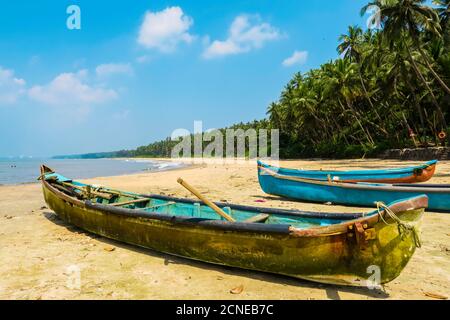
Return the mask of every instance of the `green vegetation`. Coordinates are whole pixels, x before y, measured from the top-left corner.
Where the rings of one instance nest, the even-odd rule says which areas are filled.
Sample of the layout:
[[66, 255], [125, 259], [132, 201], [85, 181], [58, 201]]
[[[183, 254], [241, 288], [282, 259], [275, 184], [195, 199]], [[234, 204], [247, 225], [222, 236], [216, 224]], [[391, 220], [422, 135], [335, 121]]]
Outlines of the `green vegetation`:
[[[324, 64], [318, 69], [295, 75], [282, 92], [280, 100], [270, 106], [268, 113], [272, 126], [280, 128], [282, 133], [280, 145], [282, 156], [321, 156], [344, 157], [372, 155], [388, 148], [398, 148], [439, 143], [437, 135], [447, 128], [450, 99], [450, 51], [449, 0], [435, 1], [439, 8], [433, 8], [418, 0], [386, 0], [372, 2], [362, 9], [363, 15], [369, 5], [377, 5], [381, 10], [381, 30], [363, 32], [361, 28], [352, 25], [339, 39], [340, 43], [337, 49], [342, 58]], [[417, 135], [416, 142], [409, 136], [413, 132]]]
[[[375, 155], [386, 149], [435, 145], [444, 141], [438, 138], [440, 133], [448, 133], [450, 98], [450, 0], [436, 0], [432, 8], [423, 0], [379, 0], [370, 3], [361, 10], [363, 15], [369, 6], [375, 5], [380, 8], [381, 29], [364, 31], [359, 26], [350, 26], [347, 32], [340, 37], [337, 49], [341, 57], [304, 74], [297, 73], [284, 89], [279, 100], [268, 107], [268, 119], [247, 124], [238, 124], [231, 128], [280, 128], [280, 156], [285, 157], [355, 157]], [[121, 151], [111, 155], [116, 156], [160, 157], [169, 156], [171, 148], [177, 143], [167, 139], [129, 151]]]
[[[169, 137], [164, 140], [153, 142], [146, 146], [141, 146], [134, 150], [124, 150], [112, 152], [104, 152], [92, 153], [77, 155], [63, 155], [52, 157], [58, 159], [90, 159], [131, 157], [148, 158], [170, 158], [172, 150], [180, 141], [172, 141]], [[246, 131], [253, 128], [257, 132], [261, 129], [265, 129], [270, 127], [270, 124], [268, 120], [262, 119], [264, 120], [256, 120], [252, 122], [236, 124], [226, 128], [218, 129], [225, 138], [225, 133], [227, 129], [237, 130], [240, 129]], [[189, 135], [192, 142], [191, 147], [191, 153], [194, 154], [194, 135]], [[206, 141], [202, 140], [202, 149], [204, 150], [211, 142]], [[246, 146], [246, 151], [248, 156], [248, 139], [245, 140]], [[226, 155], [226, 144], [224, 140], [224, 147], [223, 154]], [[268, 137], [268, 143], [270, 143], [270, 137]], [[270, 144], [268, 152], [270, 155]]]

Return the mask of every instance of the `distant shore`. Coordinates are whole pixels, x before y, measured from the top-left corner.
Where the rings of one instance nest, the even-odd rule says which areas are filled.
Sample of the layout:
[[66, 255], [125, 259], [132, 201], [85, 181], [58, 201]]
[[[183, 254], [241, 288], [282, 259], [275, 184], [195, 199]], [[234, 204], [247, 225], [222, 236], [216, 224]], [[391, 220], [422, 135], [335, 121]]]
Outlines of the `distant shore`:
[[113, 176], [121, 176], [144, 171], [166, 171], [188, 166], [189, 165], [180, 161], [176, 162], [169, 159], [126, 159], [107, 158], [103, 159], [26, 159], [4, 160], [0, 161], [0, 184], [7, 185], [34, 183], [39, 175], [39, 168], [43, 163], [64, 175], [74, 178], [87, 178]]

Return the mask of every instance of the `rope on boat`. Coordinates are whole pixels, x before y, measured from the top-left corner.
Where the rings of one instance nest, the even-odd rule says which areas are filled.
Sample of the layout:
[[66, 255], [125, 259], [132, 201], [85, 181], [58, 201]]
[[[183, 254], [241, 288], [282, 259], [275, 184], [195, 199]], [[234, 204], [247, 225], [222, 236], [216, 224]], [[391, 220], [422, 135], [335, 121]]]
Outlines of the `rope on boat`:
[[414, 225], [411, 223], [406, 222], [401, 220], [385, 203], [381, 202], [376, 202], [378, 213], [381, 219], [385, 224], [389, 226], [394, 224], [387, 223], [382, 212], [383, 210], [389, 217], [394, 220], [398, 227], [398, 230], [402, 240], [404, 239], [406, 235], [412, 233], [416, 248], [421, 248], [422, 245], [420, 239], [419, 235]]

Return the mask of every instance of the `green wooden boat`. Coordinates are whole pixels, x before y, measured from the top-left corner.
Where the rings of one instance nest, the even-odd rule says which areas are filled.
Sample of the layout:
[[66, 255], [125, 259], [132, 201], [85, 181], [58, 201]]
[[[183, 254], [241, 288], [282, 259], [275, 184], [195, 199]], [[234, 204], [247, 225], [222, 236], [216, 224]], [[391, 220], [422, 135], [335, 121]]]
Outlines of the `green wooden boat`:
[[90, 185], [74, 181], [54, 172], [46, 166], [41, 166], [41, 177], [44, 197], [47, 204], [61, 219], [82, 229], [108, 238], [178, 256], [215, 264], [286, 275], [317, 282], [344, 285], [364, 285], [371, 274], [373, 265], [380, 269], [380, 283], [386, 283], [396, 278], [407, 264], [419, 244], [418, 235], [420, 222], [428, 201], [426, 195], [395, 202], [387, 206], [381, 206], [372, 212], [348, 214], [307, 212], [215, 203], [237, 221], [227, 222], [213, 210], [202, 202], [156, 195], [143, 195]]

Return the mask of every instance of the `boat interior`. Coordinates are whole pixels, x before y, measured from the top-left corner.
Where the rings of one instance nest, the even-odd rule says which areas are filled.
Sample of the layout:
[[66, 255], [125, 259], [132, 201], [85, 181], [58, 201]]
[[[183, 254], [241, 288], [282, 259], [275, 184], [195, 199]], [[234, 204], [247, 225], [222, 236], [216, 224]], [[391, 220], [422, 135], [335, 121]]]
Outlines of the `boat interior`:
[[[67, 195], [75, 198], [79, 200], [118, 208], [135, 210], [148, 213], [193, 218], [211, 220], [225, 220], [213, 210], [202, 202], [186, 199], [182, 199], [156, 195], [143, 195], [115, 190], [99, 186], [84, 184], [64, 177], [56, 173], [45, 173], [42, 178], [52, 186]], [[337, 224], [360, 218], [364, 216], [369, 216], [378, 213], [377, 209], [371, 212], [346, 214], [338, 213], [324, 213], [289, 210], [284, 210], [269, 208], [249, 207], [245, 206], [216, 203], [220, 208], [234, 219], [238, 223], [247, 223], [270, 224], [276, 225], [285, 224], [301, 229], [306, 229]]]

